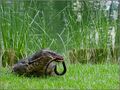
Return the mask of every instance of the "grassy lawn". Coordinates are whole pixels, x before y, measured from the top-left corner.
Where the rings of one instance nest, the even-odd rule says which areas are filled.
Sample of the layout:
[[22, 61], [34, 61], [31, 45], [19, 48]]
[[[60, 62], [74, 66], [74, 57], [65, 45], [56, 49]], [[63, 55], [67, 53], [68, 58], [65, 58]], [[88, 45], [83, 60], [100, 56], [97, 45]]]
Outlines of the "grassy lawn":
[[64, 76], [48, 77], [47, 78], [43, 77], [29, 77], [17, 76], [11, 73], [7, 70], [3, 68], [1, 69], [0, 70], [0, 89], [9, 89], [7, 90], [14, 89], [20, 90], [25, 89], [118, 89], [119, 87], [120, 82], [119, 79], [119, 66], [115, 64], [113, 65], [108, 64], [100, 65], [85, 65], [78, 64], [74, 65], [68, 65], [67, 68], [68, 68], [67, 72]]

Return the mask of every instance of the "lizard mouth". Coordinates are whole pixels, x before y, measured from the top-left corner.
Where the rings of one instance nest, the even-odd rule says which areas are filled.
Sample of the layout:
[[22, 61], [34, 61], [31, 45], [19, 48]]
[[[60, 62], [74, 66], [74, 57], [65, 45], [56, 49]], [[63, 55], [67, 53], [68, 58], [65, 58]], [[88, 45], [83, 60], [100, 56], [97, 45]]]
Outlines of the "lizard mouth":
[[53, 57], [56, 62], [63, 62], [64, 60], [65, 59], [61, 56], [56, 56], [54, 57]]

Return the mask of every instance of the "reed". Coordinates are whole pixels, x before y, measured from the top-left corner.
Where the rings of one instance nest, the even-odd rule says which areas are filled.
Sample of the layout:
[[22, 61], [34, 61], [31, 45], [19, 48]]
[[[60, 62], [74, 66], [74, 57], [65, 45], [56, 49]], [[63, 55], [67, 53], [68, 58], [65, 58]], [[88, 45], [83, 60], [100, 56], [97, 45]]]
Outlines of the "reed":
[[[56, 1], [40, 1], [36, 0], [24, 1], [8, 1], [3, 0], [0, 4], [0, 48], [2, 49], [3, 53], [2, 52], [3, 57], [8, 57], [5, 53], [12, 50], [15, 55], [15, 61], [21, 59], [19, 58], [25, 57], [33, 53], [34, 52], [44, 48], [49, 48], [59, 52], [66, 56], [66, 53], [69, 53], [69, 50], [74, 51], [73, 49], [79, 50], [82, 49], [98, 48], [108, 50], [109, 46], [108, 47], [108, 43], [110, 40], [108, 38], [108, 33], [109, 29], [111, 26], [111, 24], [108, 18], [108, 14], [102, 7], [100, 3], [101, 2], [97, 2], [97, 7], [95, 3], [91, 3], [90, 1], [84, 0], [79, 2], [80, 8], [77, 6], [72, 6], [73, 1], [58, 1], [61, 2], [62, 6], [59, 6], [59, 3]], [[117, 28], [116, 24], [117, 24], [116, 20], [115, 19], [112, 23], [112, 27]], [[81, 11], [78, 12], [73, 10], [75, 8], [74, 7], [79, 8], [77, 9]], [[77, 57], [81, 56], [79, 55], [79, 53]], [[3, 61], [8, 61], [4, 59]], [[85, 57], [87, 57], [86, 55], [85, 53]]]

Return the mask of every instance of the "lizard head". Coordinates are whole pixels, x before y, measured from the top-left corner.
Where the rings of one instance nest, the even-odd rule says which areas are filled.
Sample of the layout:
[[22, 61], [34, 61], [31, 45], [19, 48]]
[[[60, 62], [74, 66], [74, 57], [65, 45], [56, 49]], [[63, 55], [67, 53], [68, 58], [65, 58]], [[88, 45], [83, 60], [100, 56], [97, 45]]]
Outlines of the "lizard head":
[[41, 51], [44, 57], [45, 55], [47, 58], [47, 56], [56, 61], [57, 62], [62, 62], [64, 60], [63, 56], [60, 55], [55, 52], [48, 50], [43, 50]]
[[42, 49], [44, 50], [41, 50], [33, 55], [31, 59], [32, 60], [38, 59], [38, 58], [42, 57], [44, 59], [53, 60], [57, 62], [63, 62], [64, 60], [63, 56], [60, 55], [55, 52], [52, 51], [47, 49]]

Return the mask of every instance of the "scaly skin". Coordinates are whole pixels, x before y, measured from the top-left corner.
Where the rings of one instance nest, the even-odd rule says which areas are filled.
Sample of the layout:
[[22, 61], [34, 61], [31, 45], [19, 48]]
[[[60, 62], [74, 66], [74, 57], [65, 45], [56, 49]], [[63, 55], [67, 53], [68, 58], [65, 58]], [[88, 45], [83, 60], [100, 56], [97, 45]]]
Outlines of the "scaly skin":
[[[56, 73], [57, 75], [61, 75], [65, 74], [66, 70], [66, 68], [65, 63], [63, 66], [65, 70], [64, 69], [63, 73], [60, 74], [58, 73], [56, 68], [57, 68], [55, 64], [54, 65], [53, 61], [57, 62], [64, 62], [63, 57], [60, 55], [52, 51], [48, 50], [41, 50], [41, 51], [36, 53], [30, 57], [24, 59], [19, 61], [18, 63], [13, 66], [13, 72], [14, 72], [21, 75], [21, 74], [30, 75], [36, 75], [38, 76], [46, 74], [47, 75], [52, 75]], [[49, 61], [49, 65], [47, 67], [47, 65]], [[53, 62], [50, 62], [50, 60], [51, 61]]]

